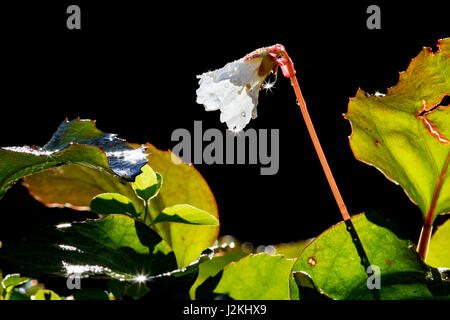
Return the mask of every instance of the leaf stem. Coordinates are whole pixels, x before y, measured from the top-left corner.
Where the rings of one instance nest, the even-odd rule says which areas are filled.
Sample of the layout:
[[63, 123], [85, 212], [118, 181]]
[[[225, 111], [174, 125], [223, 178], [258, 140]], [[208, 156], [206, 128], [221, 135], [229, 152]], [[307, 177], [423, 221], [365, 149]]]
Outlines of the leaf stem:
[[143, 221], [144, 225], [145, 224], [148, 217], [149, 211], [149, 200], [146, 200], [145, 203], [145, 215]]
[[433, 226], [427, 223], [425, 223], [422, 229], [418, 244], [418, 246], [417, 250], [420, 257], [425, 263], [427, 256], [433, 228]]
[[286, 58], [287, 64], [287, 68], [290, 70], [289, 75], [298, 103], [314, 146], [322, 166], [328, 182], [330, 186], [338, 206], [343, 217], [344, 221], [351, 219], [346, 206], [344, 202], [329, 165], [325, 155], [322, 148], [313, 124], [308, 111], [307, 106], [301, 91], [295, 72], [292, 62], [285, 50], [283, 50], [282, 55]]
[[433, 196], [430, 206], [430, 208], [425, 218], [424, 225], [422, 229], [418, 244], [417, 250], [419, 255], [423, 261], [426, 261], [428, 251], [432, 233], [435, 214], [438, 198], [439, 200], [440, 193], [450, 162], [450, 148], [448, 154], [442, 170], [439, 177]]

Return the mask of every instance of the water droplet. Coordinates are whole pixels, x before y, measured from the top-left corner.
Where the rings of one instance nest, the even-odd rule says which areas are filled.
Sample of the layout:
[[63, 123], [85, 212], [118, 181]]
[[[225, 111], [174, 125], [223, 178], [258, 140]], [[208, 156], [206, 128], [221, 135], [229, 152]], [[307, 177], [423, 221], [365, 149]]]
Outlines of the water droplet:
[[271, 246], [267, 246], [264, 251], [267, 254], [272, 256], [276, 255], [276, 248], [274, 246], [270, 245]]
[[308, 261], [308, 265], [309, 264], [314, 267], [315, 265], [316, 267], [317, 262], [314, 257], [310, 257]]
[[248, 254], [254, 251], [254, 247], [252, 243], [248, 242], [246, 242], [242, 244], [242, 251], [246, 254]]
[[245, 118], [246, 117], [246, 113], [244, 111], [243, 113], [242, 111], [241, 116]]
[[258, 254], [263, 253], [265, 252], [266, 246], [261, 245], [257, 247], [256, 251]]

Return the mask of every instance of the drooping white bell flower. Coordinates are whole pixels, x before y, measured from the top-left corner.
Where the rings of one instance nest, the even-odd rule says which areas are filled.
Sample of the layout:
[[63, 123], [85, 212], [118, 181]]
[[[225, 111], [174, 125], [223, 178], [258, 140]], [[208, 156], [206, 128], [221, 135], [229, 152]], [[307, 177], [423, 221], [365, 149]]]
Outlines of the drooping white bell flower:
[[217, 70], [208, 72], [198, 76], [200, 88], [197, 91], [197, 103], [204, 105], [206, 111], [210, 111], [221, 110], [221, 115], [220, 119], [222, 123], [227, 123], [229, 130], [236, 132], [241, 132], [249, 122], [257, 117], [257, 109], [259, 93], [266, 78], [271, 72], [276, 72], [278, 64], [275, 56], [268, 51], [271, 47], [259, 49], [236, 61], [229, 63], [222, 68]]

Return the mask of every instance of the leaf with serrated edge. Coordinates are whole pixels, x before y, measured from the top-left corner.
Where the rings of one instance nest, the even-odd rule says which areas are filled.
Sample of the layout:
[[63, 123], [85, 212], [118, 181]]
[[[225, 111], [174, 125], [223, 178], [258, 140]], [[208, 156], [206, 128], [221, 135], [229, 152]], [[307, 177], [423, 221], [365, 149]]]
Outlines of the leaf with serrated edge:
[[66, 164], [78, 164], [104, 171], [112, 175], [120, 177], [128, 181], [134, 181], [135, 177], [141, 172], [141, 167], [147, 163], [146, 157], [143, 148], [134, 149], [123, 140], [112, 134], [106, 134], [97, 129], [94, 122], [85, 120], [76, 120], [72, 121], [64, 121], [48, 143], [43, 148], [17, 147], [6, 147], [0, 148], [0, 198], [18, 180], [29, 175]]
[[419, 206], [428, 224], [432, 223], [437, 215], [450, 212], [450, 172], [448, 168], [450, 161], [450, 117], [449, 106], [440, 106], [442, 99], [450, 93], [450, 38], [438, 41], [439, 51], [434, 53], [428, 48], [424, 48], [416, 58], [412, 60], [406, 72], [401, 73], [398, 84], [389, 90], [386, 95], [374, 95], [368, 96], [361, 90], [350, 100], [348, 112], [345, 116], [351, 122], [353, 129], [350, 143], [356, 159], [375, 166], [390, 179], [398, 183], [406, 192], [412, 201]]

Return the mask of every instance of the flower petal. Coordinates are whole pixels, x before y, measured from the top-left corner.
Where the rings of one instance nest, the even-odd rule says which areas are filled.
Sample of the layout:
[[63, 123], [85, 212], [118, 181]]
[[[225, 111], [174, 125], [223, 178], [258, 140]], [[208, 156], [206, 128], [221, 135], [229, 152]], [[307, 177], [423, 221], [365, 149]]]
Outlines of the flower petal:
[[257, 109], [260, 87], [267, 75], [266, 74], [260, 75], [260, 68], [266, 56], [261, 55], [251, 59], [242, 59], [229, 63], [222, 68], [217, 70], [208, 72], [198, 76], [200, 88], [197, 91], [197, 103], [204, 104], [206, 111], [221, 110], [221, 122], [226, 122], [231, 131], [238, 132], [244, 129], [251, 119], [257, 118]]

